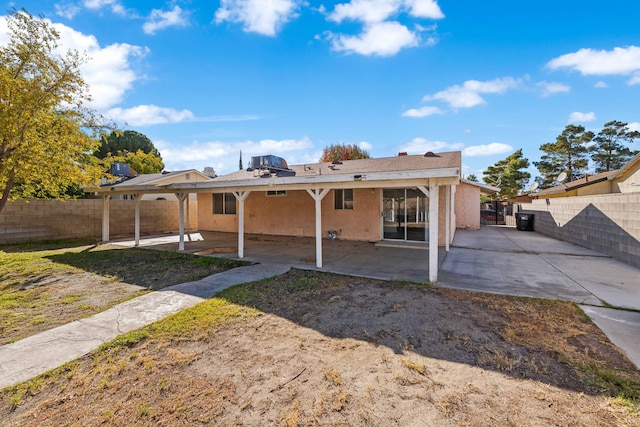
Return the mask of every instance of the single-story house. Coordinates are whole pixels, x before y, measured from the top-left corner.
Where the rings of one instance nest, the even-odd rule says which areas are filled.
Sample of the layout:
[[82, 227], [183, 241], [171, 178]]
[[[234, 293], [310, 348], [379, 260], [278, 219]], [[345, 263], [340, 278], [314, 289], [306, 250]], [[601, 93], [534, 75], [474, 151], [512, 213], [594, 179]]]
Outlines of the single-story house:
[[547, 199], [562, 197], [583, 196], [606, 194], [625, 193], [631, 193], [640, 192], [640, 153], [638, 153], [620, 169], [600, 173], [593, 175], [586, 175], [585, 177], [569, 182], [560, 184], [531, 194], [532, 198]]
[[[449, 248], [456, 229], [456, 188], [460, 184], [461, 152], [429, 153], [422, 155], [401, 155], [394, 157], [294, 165], [290, 166], [276, 156], [257, 156], [252, 159], [252, 167], [202, 182], [175, 182], [163, 184], [128, 180], [99, 190], [103, 195], [105, 209], [103, 215], [103, 240], [108, 241], [108, 199], [115, 194], [138, 194], [175, 193], [181, 202], [191, 193], [198, 194], [198, 229], [202, 231], [238, 232], [238, 257], [244, 257], [244, 233], [316, 237], [316, 265], [322, 268], [322, 240], [328, 238], [367, 241], [391, 240], [401, 242], [424, 242], [429, 248], [429, 281], [437, 281], [438, 245]], [[184, 248], [184, 227], [181, 220], [179, 250]], [[183, 218], [183, 203], [179, 204]], [[479, 197], [475, 202], [478, 210]]]

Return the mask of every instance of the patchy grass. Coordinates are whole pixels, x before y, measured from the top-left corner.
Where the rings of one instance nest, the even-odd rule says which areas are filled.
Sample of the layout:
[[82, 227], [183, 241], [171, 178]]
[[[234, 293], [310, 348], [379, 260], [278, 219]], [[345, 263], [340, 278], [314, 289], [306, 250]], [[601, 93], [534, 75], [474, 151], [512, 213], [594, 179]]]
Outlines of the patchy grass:
[[[0, 345], [91, 315], [146, 292], [175, 284], [196, 280], [247, 263], [230, 260], [196, 256], [188, 254], [137, 249], [112, 249], [108, 246], [85, 246], [86, 241], [56, 241], [43, 243], [3, 246], [7, 251], [0, 251]], [[59, 248], [68, 244], [73, 247]]]
[[96, 424], [121, 425], [361, 425], [522, 425], [637, 425], [640, 373], [573, 304], [391, 283], [323, 273], [294, 270], [282, 276], [233, 287], [215, 297], [142, 329], [120, 336], [86, 357], [30, 381], [0, 392], [0, 419], [9, 424], [55, 425]]

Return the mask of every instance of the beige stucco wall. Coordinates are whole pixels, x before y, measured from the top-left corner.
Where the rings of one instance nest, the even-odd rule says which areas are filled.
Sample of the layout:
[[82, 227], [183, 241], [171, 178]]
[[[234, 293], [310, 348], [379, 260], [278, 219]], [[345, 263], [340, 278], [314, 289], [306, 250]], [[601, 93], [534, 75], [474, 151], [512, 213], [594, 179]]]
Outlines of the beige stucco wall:
[[[29, 241], [77, 238], [101, 238], [102, 228], [102, 199], [85, 199], [64, 201], [46, 200], [18, 201], [8, 202], [0, 215], [0, 243], [20, 243]], [[179, 210], [177, 201], [143, 201], [140, 208], [141, 234], [146, 235], [177, 231], [179, 226]], [[110, 200], [110, 237], [134, 237], [135, 202], [126, 200]], [[189, 225], [191, 230], [197, 230], [197, 209], [196, 202], [192, 201], [189, 208], [190, 220]]]
[[457, 186], [456, 207], [456, 224], [457, 228], [474, 230], [478, 230], [480, 227], [480, 188], [476, 186], [462, 183]]
[[[287, 191], [286, 196], [267, 196], [265, 191], [254, 191], [245, 200], [245, 232], [256, 234], [289, 235], [315, 237], [315, 202], [306, 191]], [[334, 192], [330, 190], [321, 203], [323, 237], [326, 237], [329, 230], [336, 230], [340, 239], [353, 240], [376, 241], [380, 239], [380, 189], [354, 189], [354, 210], [334, 210]], [[237, 232], [238, 225], [237, 221], [238, 215], [213, 215], [212, 194], [200, 194], [198, 201], [199, 230]]]
[[[306, 191], [288, 191], [286, 196], [267, 196], [265, 191], [254, 191], [245, 200], [245, 233], [259, 234], [288, 235], [311, 237], [315, 236], [315, 202]], [[322, 236], [327, 238], [329, 230], [337, 230], [339, 239], [366, 241], [378, 241], [382, 239], [381, 217], [381, 189], [354, 189], [354, 210], [334, 210], [334, 191], [330, 191], [322, 201]], [[212, 194], [199, 194], [198, 203], [199, 230], [237, 232], [238, 228], [237, 219], [239, 215], [213, 215]], [[439, 245], [445, 245], [445, 187], [440, 187], [439, 196]], [[450, 236], [452, 240], [456, 225], [452, 223]]]

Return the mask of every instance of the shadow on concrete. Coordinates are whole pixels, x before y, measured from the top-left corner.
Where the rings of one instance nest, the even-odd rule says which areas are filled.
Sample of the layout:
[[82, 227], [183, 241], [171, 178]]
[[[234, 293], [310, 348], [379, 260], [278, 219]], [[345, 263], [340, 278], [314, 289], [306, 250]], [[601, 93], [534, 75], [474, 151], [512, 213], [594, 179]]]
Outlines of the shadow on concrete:
[[593, 204], [589, 204], [569, 221], [565, 224], [559, 226], [551, 211], [532, 211], [535, 215], [535, 229], [539, 232], [555, 238], [563, 240], [607, 254], [617, 259], [640, 268], [640, 241], [615, 222]]

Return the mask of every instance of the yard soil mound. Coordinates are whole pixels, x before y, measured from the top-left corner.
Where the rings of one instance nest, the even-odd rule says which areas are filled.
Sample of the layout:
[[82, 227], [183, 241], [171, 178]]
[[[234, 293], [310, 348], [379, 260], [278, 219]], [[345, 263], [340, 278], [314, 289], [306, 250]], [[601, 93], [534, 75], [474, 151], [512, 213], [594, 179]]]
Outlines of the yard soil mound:
[[234, 288], [222, 294], [225, 303], [258, 310], [256, 315], [239, 318], [206, 330], [191, 330], [98, 351], [26, 387], [1, 392], [0, 416], [4, 425], [58, 426], [63, 425], [246, 425], [497, 426], [638, 426], [638, 415], [613, 396], [622, 392], [606, 381], [603, 372], [612, 372], [635, 387], [640, 383], [640, 373], [574, 304], [490, 295], [294, 270], [284, 276]]

